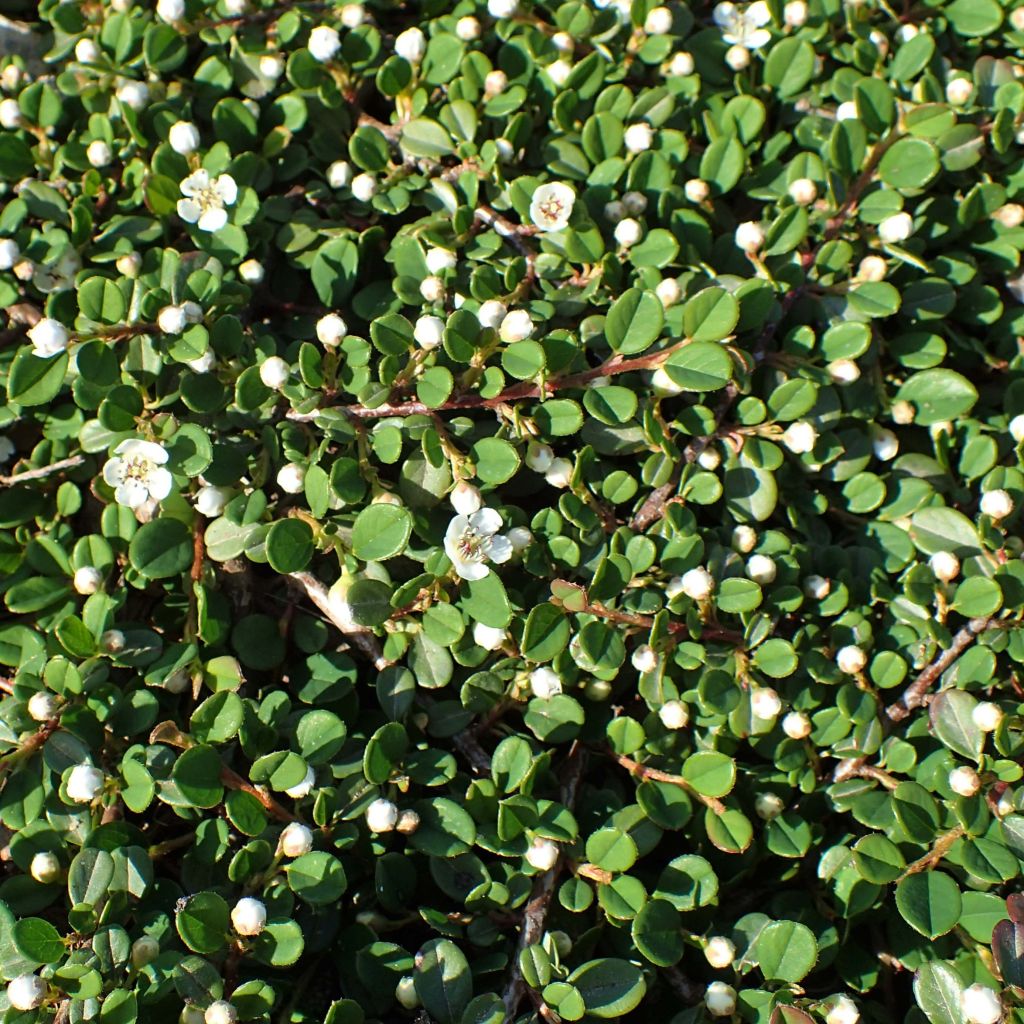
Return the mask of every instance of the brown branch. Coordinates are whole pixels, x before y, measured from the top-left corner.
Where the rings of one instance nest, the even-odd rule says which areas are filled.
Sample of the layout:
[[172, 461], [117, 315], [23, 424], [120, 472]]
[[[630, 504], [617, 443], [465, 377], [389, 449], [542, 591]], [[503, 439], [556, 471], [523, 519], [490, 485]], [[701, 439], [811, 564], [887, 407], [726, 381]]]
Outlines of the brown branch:
[[[555, 891], [564, 858], [561, 855], [553, 867], [536, 878], [529, 900], [526, 905], [518, 940], [511, 964], [511, 973], [504, 997], [507, 1020], [514, 1020], [520, 1003], [528, 988], [521, 972], [520, 957], [524, 950], [540, 941], [543, 937], [548, 910]], [[561, 802], [571, 813], [574, 808], [578, 790], [586, 766], [587, 756], [585, 748], [577, 742], [571, 750], [564, 771], [564, 780], [561, 791]]]
[[900, 781], [889, 773], [877, 766], [864, 763], [855, 765], [853, 770], [848, 773], [845, 777], [855, 776], [870, 779], [878, 782], [887, 789], [894, 790], [900, 785]]
[[624, 755], [619, 755], [609, 752], [609, 756], [634, 776], [646, 781], [656, 781], [678, 786], [684, 789], [720, 816], [726, 809], [724, 804], [716, 798], [707, 796], [696, 791], [692, 785], [683, 777], [644, 765]]
[[83, 465], [86, 460], [84, 455], [77, 455], [58, 461], [47, 466], [29, 470], [8, 476], [0, 475], [0, 486], [7, 487], [32, 480], [41, 479], [56, 473]]
[[527, 273], [523, 283], [527, 288], [536, 276], [536, 252], [524, 241], [524, 237], [536, 233], [537, 229], [529, 226], [517, 225], [486, 204], [479, 204], [473, 213], [475, 218], [494, 230], [524, 257], [527, 263]]
[[289, 822], [298, 820], [296, 816], [279, 803], [276, 799], [267, 792], [255, 786], [232, 769], [225, 765], [221, 769], [220, 782], [228, 788], [248, 793], [257, 799], [268, 812], [280, 821]]
[[932, 869], [948, 853], [955, 842], [965, 834], [965, 828], [961, 825], [957, 825], [941, 836], [936, 841], [929, 853], [908, 865], [897, 881], [913, 874]]
[[978, 636], [993, 624], [993, 616], [982, 616], [971, 620], [954, 637], [950, 647], [941, 653], [927, 668], [923, 670], [897, 701], [886, 709], [886, 714], [891, 721], [898, 722], [906, 718], [912, 710], [924, 704], [928, 690], [974, 641]]
[[705, 993], [705, 987], [684, 975], [678, 967], [669, 967], [661, 972], [674, 992], [688, 1005], [695, 1005], [703, 1000]]
[[[654, 618], [647, 616], [608, 608], [600, 602], [590, 602], [578, 614], [590, 613], [605, 619], [625, 625], [632, 625], [649, 630], [654, 627]], [[737, 631], [715, 626], [705, 626], [700, 633], [702, 638], [722, 640], [741, 647], [744, 641], [743, 635]], [[677, 636], [691, 637], [689, 628], [684, 622], [670, 621], [666, 624], [669, 632]]]
[[822, 243], [814, 249], [815, 257], [822, 245], [835, 239], [849, 216], [854, 210], [863, 192], [870, 184], [883, 156], [903, 135], [895, 129], [875, 145], [862, 172], [854, 181], [847, 196], [833, 217], [828, 220]]

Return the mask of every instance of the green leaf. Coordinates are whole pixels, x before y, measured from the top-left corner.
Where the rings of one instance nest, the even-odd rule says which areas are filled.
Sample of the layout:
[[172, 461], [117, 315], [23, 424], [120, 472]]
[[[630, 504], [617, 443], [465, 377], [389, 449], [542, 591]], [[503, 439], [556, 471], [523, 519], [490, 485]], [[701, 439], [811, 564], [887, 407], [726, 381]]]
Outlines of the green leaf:
[[551, 603], [544, 603], [533, 608], [527, 618], [522, 641], [522, 653], [525, 658], [540, 663], [549, 661], [565, 648], [569, 640], [570, 630], [568, 621], [563, 613]]
[[916, 411], [915, 422], [923, 426], [960, 417], [971, 411], [979, 397], [977, 389], [969, 380], [955, 370], [943, 368], [922, 370], [914, 374], [902, 385], [896, 396], [897, 400], [907, 401], [913, 405]]
[[325, 852], [315, 851], [303, 855], [291, 862], [285, 869], [289, 887], [303, 901], [314, 906], [326, 905], [336, 903], [347, 889], [347, 877], [341, 862], [335, 857]]
[[718, 390], [726, 386], [732, 377], [733, 365], [730, 355], [721, 345], [711, 342], [694, 342], [673, 352], [662, 366], [666, 373], [678, 389], [690, 392], [708, 392]]
[[626, 872], [636, 861], [638, 854], [637, 846], [629, 834], [614, 828], [606, 827], [597, 830], [588, 837], [586, 843], [586, 853], [587, 859], [602, 869], [612, 872]]
[[183, 907], [176, 914], [175, 922], [178, 933], [185, 945], [195, 952], [208, 954], [216, 952], [223, 948], [227, 941], [230, 924], [230, 914], [228, 905], [222, 897], [212, 892], [202, 892], [188, 898]]
[[812, 970], [817, 959], [818, 951], [813, 932], [806, 925], [793, 921], [783, 920], [771, 923], [760, 932], [751, 954], [756, 960], [765, 978], [794, 984], [801, 981]]
[[683, 329], [686, 336], [693, 342], [711, 342], [720, 341], [731, 334], [739, 319], [739, 304], [733, 295], [722, 288], [713, 287], [703, 289], [695, 295], [688, 299], [683, 308]]
[[415, 991], [428, 1014], [440, 1024], [458, 1024], [473, 995], [473, 982], [468, 961], [457, 945], [446, 939], [435, 939], [428, 942], [420, 949], [414, 976]]
[[977, 704], [975, 698], [963, 690], [948, 689], [937, 693], [929, 704], [929, 718], [935, 734], [945, 746], [967, 758], [978, 761], [984, 744], [984, 735], [974, 721], [972, 713]]
[[36, 357], [31, 349], [20, 349], [11, 364], [8, 378], [7, 389], [9, 400], [25, 407], [36, 406], [46, 404], [56, 397], [62, 387], [69, 362], [68, 352], [64, 351], [52, 357], [44, 358]]
[[627, 961], [613, 958], [590, 960], [569, 974], [568, 983], [576, 988], [581, 995], [587, 1014], [600, 1019], [613, 1019], [626, 1015], [638, 1006], [646, 993], [646, 986], [643, 975], [637, 967]]
[[302, 519], [285, 519], [274, 523], [267, 534], [265, 544], [267, 559], [273, 569], [278, 572], [284, 574], [301, 571], [307, 567], [314, 553], [314, 542], [312, 528]]
[[954, 879], [941, 871], [931, 870], [908, 875], [896, 886], [896, 905], [901, 915], [908, 924], [926, 938], [934, 939], [951, 931], [955, 926], [961, 914], [962, 905], [960, 889]]
[[193, 558], [193, 540], [188, 527], [178, 519], [161, 517], [143, 525], [133, 537], [129, 546], [129, 559], [133, 567], [141, 576], [151, 579], [161, 579], [175, 576], [185, 571], [191, 566]]
[[727, 755], [716, 751], [699, 751], [686, 758], [683, 767], [683, 776], [695, 791], [709, 797], [721, 797], [727, 795], [733, 789], [736, 779], [736, 766], [734, 760]]
[[631, 934], [636, 947], [646, 959], [657, 966], [669, 967], [679, 962], [685, 951], [685, 943], [680, 925], [680, 914], [671, 903], [660, 899], [649, 900], [633, 920]]
[[13, 941], [18, 953], [26, 959], [40, 965], [58, 963], [66, 952], [64, 940], [60, 933], [51, 923], [41, 918], [27, 917], [16, 922], [13, 929]]
[[380, 503], [369, 505], [359, 513], [353, 526], [351, 540], [352, 553], [363, 561], [382, 561], [400, 554], [406, 547], [412, 531], [412, 520], [408, 511], [402, 506]]
[[198, 745], [187, 750], [179, 757], [172, 771], [172, 779], [189, 805], [200, 808], [211, 808], [217, 806], [223, 798], [223, 786], [220, 780], [222, 765], [220, 756], [214, 747], [206, 745]]
[[964, 1024], [964, 1018], [961, 1006], [961, 995], [965, 986], [956, 971], [947, 963], [940, 960], [934, 960], [921, 964], [914, 977], [913, 988], [918, 1005], [932, 1024]]
[[664, 322], [663, 305], [654, 293], [632, 288], [626, 291], [612, 304], [605, 321], [605, 334], [609, 344], [616, 352], [625, 355], [634, 355], [644, 351], [655, 341], [661, 332]]

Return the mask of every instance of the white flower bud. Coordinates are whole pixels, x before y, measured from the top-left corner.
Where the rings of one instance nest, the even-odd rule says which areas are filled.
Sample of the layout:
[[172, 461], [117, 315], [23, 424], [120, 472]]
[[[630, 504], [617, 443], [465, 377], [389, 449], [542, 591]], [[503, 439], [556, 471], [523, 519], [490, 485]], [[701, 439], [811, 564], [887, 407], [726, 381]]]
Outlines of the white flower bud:
[[682, 289], [677, 278], [668, 277], [661, 280], [657, 285], [655, 289], [656, 294], [663, 307], [668, 308], [679, 302], [682, 296]]
[[968, 766], [961, 766], [954, 769], [949, 773], [948, 780], [949, 785], [953, 792], [964, 797], [971, 797], [978, 793], [981, 787], [981, 780], [976, 770]]
[[974, 90], [973, 82], [969, 79], [964, 77], [958, 77], [947, 82], [945, 89], [946, 98], [949, 103], [954, 106], [962, 106], [968, 103]]
[[88, 38], [82, 38], [76, 43], [74, 51], [76, 60], [80, 63], [85, 64], [91, 64], [95, 62], [99, 59], [100, 53], [99, 48], [93, 40]]
[[27, 705], [27, 709], [30, 716], [34, 721], [45, 722], [54, 718], [60, 705], [59, 699], [46, 691], [38, 691], [29, 698]]
[[777, 567], [775, 561], [770, 556], [758, 554], [747, 560], [746, 567], [747, 576], [756, 583], [762, 586], [770, 584], [775, 580], [777, 573]]
[[879, 237], [884, 244], [897, 244], [910, 238], [913, 232], [913, 220], [907, 212], [900, 212], [884, 219], [878, 226]]
[[668, 700], [658, 710], [658, 717], [665, 728], [673, 731], [685, 728], [689, 721], [689, 713], [687, 705], [683, 702], [678, 700]]
[[70, 339], [70, 334], [60, 321], [50, 318], [42, 318], [28, 331], [27, 335], [33, 346], [36, 355], [45, 358], [57, 354], [66, 349]]
[[881, 461], [891, 461], [899, 451], [899, 439], [895, 433], [887, 429], [875, 426], [872, 431], [872, 446], [875, 456]]
[[8, 983], [6, 993], [9, 1002], [14, 1009], [20, 1011], [28, 1011], [36, 1009], [41, 1006], [45, 999], [48, 988], [46, 981], [35, 974], [24, 974], [15, 978]]
[[645, 644], [638, 647], [633, 653], [631, 659], [632, 666], [640, 673], [652, 672], [657, 668], [660, 662], [659, 656], [650, 645]]
[[530, 688], [534, 696], [539, 699], [546, 700], [562, 692], [562, 681], [556, 672], [547, 666], [541, 666], [531, 672], [529, 678]]
[[397, 822], [395, 826], [395, 830], [402, 834], [409, 835], [415, 833], [419, 828], [421, 819], [419, 815], [416, 811], [409, 809], [400, 811]]
[[675, 77], [686, 77], [693, 74], [695, 67], [695, 63], [691, 54], [685, 51], [681, 51], [673, 55], [668, 64], [667, 70], [669, 75]]
[[731, 1016], [736, 1009], [736, 992], [734, 988], [720, 981], [710, 982], [707, 987], [704, 999], [705, 1005], [708, 1011], [712, 1016], [721, 1017]]
[[806, 206], [814, 202], [817, 197], [817, 187], [814, 181], [808, 178], [798, 178], [789, 185], [788, 192], [790, 196], [798, 205]]
[[963, 990], [960, 997], [960, 1005], [967, 1024], [997, 1024], [1003, 1015], [1003, 1006], [999, 995], [989, 987], [980, 983], [974, 983]]
[[715, 471], [721, 464], [722, 458], [720, 452], [715, 448], [709, 446], [702, 451], [697, 457], [697, 464], [703, 469], [707, 471]]
[[707, 200], [710, 194], [710, 188], [707, 182], [698, 178], [687, 180], [684, 186], [684, 193], [688, 201], [696, 204], [700, 204]]
[[463, 515], [467, 517], [478, 511], [482, 507], [483, 501], [481, 493], [479, 489], [466, 481], [460, 480], [455, 485], [449, 497], [452, 506], [458, 514]]
[[839, 995], [835, 1000], [825, 1016], [825, 1024], [857, 1024], [860, 1015], [856, 1005], [852, 999], [845, 995]]
[[1010, 22], [1013, 28], [1018, 31], [1024, 31], [1024, 8], [1016, 8], [1010, 13], [1009, 18]]
[[996, 520], [1007, 518], [1014, 510], [1014, 503], [1009, 493], [1002, 489], [995, 489], [986, 492], [981, 496], [980, 509], [982, 513]]
[[160, 944], [156, 939], [148, 935], [143, 935], [134, 941], [131, 948], [131, 958], [132, 964], [136, 969], [140, 969], [155, 960], [160, 955]]
[[662, 35], [671, 32], [673, 25], [673, 18], [671, 10], [667, 7], [659, 6], [654, 8], [648, 13], [644, 25], [644, 31], [651, 35]]
[[426, 38], [422, 30], [417, 27], [413, 27], [405, 30], [396, 37], [394, 46], [396, 54], [412, 64], [418, 64], [423, 58], [426, 52], [427, 45]]
[[711, 967], [718, 969], [722, 969], [730, 967], [734, 961], [736, 950], [734, 943], [725, 936], [713, 936], [708, 939], [704, 949], [704, 954]]
[[336, 313], [328, 313], [317, 321], [316, 328], [317, 339], [328, 348], [338, 345], [347, 334], [347, 326], [344, 320]]
[[158, 0], [156, 7], [156, 14], [162, 20], [169, 23], [175, 23], [181, 21], [185, 13], [185, 4], [184, 0]]
[[794, 454], [803, 454], [812, 452], [819, 436], [813, 424], [807, 421], [797, 421], [787, 427], [782, 436], [783, 445]]
[[115, 263], [115, 266], [118, 272], [132, 279], [137, 278], [141, 270], [143, 260], [141, 254], [136, 250], [118, 257]]
[[168, 135], [168, 141], [172, 149], [179, 154], [187, 156], [193, 153], [199, 148], [201, 140], [199, 130], [194, 123], [186, 121], [178, 121], [171, 126]]
[[195, 496], [195, 507], [200, 514], [208, 518], [214, 518], [221, 515], [232, 495], [230, 490], [212, 485], [203, 485]]
[[351, 180], [350, 188], [353, 195], [356, 199], [365, 202], [369, 202], [376, 194], [378, 186], [375, 177], [368, 173], [361, 173]]
[[10, 130], [18, 129], [22, 122], [22, 114], [17, 100], [12, 98], [5, 98], [0, 103], [0, 127]]
[[365, 22], [366, 18], [366, 13], [365, 9], [361, 3], [348, 3], [341, 7], [340, 19], [344, 27], [351, 29], [357, 28]]
[[460, 18], [456, 24], [455, 31], [456, 36], [461, 40], [465, 42], [471, 42], [480, 38], [482, 30], [481, 25], [478, 19], [472, 16], [465, 16]]
[[622, 248], [629, 248], [638, 242], [642, 236], [642, 227], [636, 219], [632, 218], [625, 218], [616, 225], [614, 231], [614, 239]]
[[532, 335], [534, 327], [530, 314], [525, 310], [512, 310], [503, 317], [499, 329], [499, 337], [503, 342], [512, 343], [527, 339]]
[[474, 642], [478, 646], [486, 650], [492, 651], [500, 649], [508, 637], [505, 629], [488, 626], [483, 623], [478, 622], [474, 624], [472, 633]]
[[330, 187], [336, 189], [344, 188], [349, 186], [353, 179], [353, 173], [351, 165], [346, 160], [336, 160], [329, 165], [327, 171], [327, 181]]
[[180, 334], [188, 324], [185, 312], [181, 306], [173, 305], [162, 307], [157, 316], [157, 327], [164, 334]]
[[1014, 793], [1010, 788], [1006, 788], [999, 798], [996, 807], [996, 813], [1000, 818], [1017, 811]]
[[389, 800], [382, 798], [377, 798], [369, 805], [365, 813], [366, 822], [370, 830], [375, 833], [384, 833], [394, 830], [397, 823], [399, 814], [397, 806]]
[[883, 257], [876, 255], [868, 255], [862, 259], [858, 267], [857, 278], [862, 281], [873, 282], [879, 282], [885, 279], [887, 272], [887, 262]]
[[525, 550], [532, 544], [534, 539], [532, 533], [528, 528], [521, 526], [517, 526], [508, 530], [505, 535], [513, 547], [514, 552], [519, 553]]
[[75, 766], [70, 773], [66, 784], [67, 798], [76, 803], [90, 803], [100, 795], [104, 786], [105, 776], [103, 772], [91, 765], [83, 763]]
[[212, 349], [208, 349], [205, 353], [196, 359], [190, 360], [186, 364], [194, 373], [208, 373], [216, 366], [216, 356]]
[[682, 576], [672, 576], [665, 586], [666, 595], [670, 601], [686, 593], [685, 592]]
[[782, 704], [780, 697], [774, 689], [766, 687], [758, 687], [752, 691], [750, 700], [752, 713], [756, 718], [766, 721], [770, 721], [777, 717], [781, 710]]
[[489, 99], [493, 97], [504, 93], [508, 85], [508, 78], [504, 71], [498, 70], [493, 70], [485, 75], [484, 86], [484, 95], [485, 99]]
[[0, 240], [0, 271], [4, 271], [12, 269], [16, 264], [20, 257], [20, 249], [17, 243], [12, 239], [4, 238]]
[[759, 538], [756, 530], [752, 527], [746, 524], [740, 524], [735, 527], [732, 534], [732, 545], [735, 550], [744, 554], [750, 553], [756, 547]]
[[560, 59], [548, 64], [545, 70], [555, 85], [560, 88], [565, 85], [573, 70], [573, 66], [568, 60]]
[[240, 264], [238, 270], [239, 276], [243, 282], [250, 284], [260, 284], [264, 280], [265, 272], [263, 265], [255, 259], [249, 259]]
[[487, 6], [488, 12], [492, 18], [498, 19], [502, 19], [514, 17], [518, 11], [518, 0], [488, 0]]
[[419, 317], [414, 326], [414, 339], [423, 349], [430, 350], [439, 347], [444, 339], [445, 321], [437, 316], [429, 315]]
[[1024, 414], [1019, 414], [1010, 420], [1008, 428], [1012, 438], [1016, 444], [1020, 444], [1024, 439]]
[[650, 149], [653, 143], [653, 131], [649, 124], [640, 121], [627, 127], [624, 134], [624, 143], [628, 152], [636, 154]]
[[90, 165], [95, 168], [101, 168], [106, 166], [112, 161], [112, 152], [108, 143], [103, 140], [95, 140], [90, 142], [86, 150], [86, 158]]
[[116, 95], [118, 100], [125, 106], [137, 112], [141, 111], [149, 104], [150, 91], [148, 86], [143, 82], [127, 81], [118, 88]]
[[408, 975], [402, 977], [397, 984], [395, 990], [395, 997], [397, 1002], [404, 1008], [409, 1010], [414, 1009], [420, 1005], [420, 1001], [415, 986], [415, 980], [413, 976]]
[[293, 858], [302, 856], [310, 852], [313, 847], [313, 833], [308, 827], [298, 822], [290, 822], [281, 833], [278, 844], [278, 852], [284, 856]]
[[268, 54], [259, 58], [259, 65], [260, 73], [269, 79], [276, 80], [284, 73], [285, 67], [284, 60], [279, 56], [275, 54]]
[[231, 920], [234, 930], [240, 935], [249, 937], [259, 935], [265, 928], [267, 917], [266, 907], [261, 901], [251, 897], [244, 897], [237, 901], [231, 912]]
[[785, 810], [785, 803], [779, 796], [773, 793], [768, 792], [758, 794], [755, 799], [755, 811], [762, 820], [769, 821], [779, 816]]
[[803, 26], [806, 22], [808, 14], [808, 8], [805, 0], [790, 0], [790, 2], [786, 3], [783, 10], [783, 16], [785, 25], [792, 28], [798, 28]]
[[741, 71], [749, 66], [751, 59], [750, 51], [742, 45], [737, 44], [729, 47], [725, 55], [725, 62], [733, 71]]
[[306, 773], [302, 780], [294, 785], [285, 789], [285, 794], [294, 799], [301, 799], [309, 795], [312, 790], [315, 780], [315, 773], [312, 766], [307, 766]]
[[30, 863], [29, 874], [38, 883], [48, 885], [56, 882], [62, 877], [62, 868], [59, 858], [51, 851], [41, 851], [34, 854]]
[[431, 274], [439, 274], [450, 270], [454, 270], [457, 266], [457, 255], [450, 250], [438, 247], [432, 247], [427, 249], [425, 256], [425, 262]]
[[90, 595], [96, 593], [103, 584], [103, 574], [96, 567], [86, 566], [75, 571], [73, 579], [73, 586], [76, 592], [81, 595]]
[[570, 487], [574, 467], [572, 462], [565, 458], [555, 458], [544, 474], [546, 482], [551, 486], [558, 488], [566, 488]]
[[972, 720], [979, 730], [986, 733], [995, 731], [1001, 722], [1004, 714], [1001, 708], [993, 702], [980, 702], [972, 709]]
[[951, 582], [959, 575], [961, 568], [960, 561], [956, 555], [948, 551], [939, 551], [932, 555], [928, 562], [936, 577], [942, 582]]
[[784, 733], [790, 738], [796, 740], [803, 739], [810, 735], [812, 728], [812, 723], [808, 716], [802, 712], [792, 711], [783, 718], [782, 725]]
[[540, 871], [547, 871], [553, 868], [558, 859], [559, 853], [558, 845], [549, 839], [534, 837], [524, 857], [531, 866]]
[[715, 587], [715, 579], [708, 570], [702, 567], [697, 567], [687, 571], [682, 577], [682, 592], [693, 600], [702, 601], [709, 599]]
[[868, 661], [867, 655], [862, 648], [855, 645], [848, 645], [839, 649], [836, 656], [837, 665], [842, 673], [853, 675], [862, 672], [867, 665]]
[[852, 100], [841, 103], [836, 110], [836, 118], [838, 121], [855, 120], [859, 117], [856, 103]]
[[561, 31], [556, 33], [551, 37], [551, 42], [558, 51], [562, 53], [572, 53], [575, 48], [575, 41], [569, 33]]
[[497, 300], [486, 300], [480, 307], [477, 313], [477, 317], [480, 324], [484, 327], [498, 330], [506, 316], [507, 310], [504, 304]]
[[528, 468], [539, 473], [545, 473], [551, 466], [554, 460], [554, 453], [552, 448], [546, 444], [530, 441], [528, 444], [524, 460]]
[[1024, 207], [1016, 203], [1009, 203], [1003, 205], [993, 212], [992, 217], [998, 224], [1007, 229], [1013, 229], [1019, 227], [1024, 221]]
[[738, 248], [749, 254], [754, 254], [761, 250], [765, 242], [765, 234], [759, 223], [751, 221], [740, 223], [735, 232], [735, 242]]
[[104, 631], [101, 635], [100, 640], [101, 647], [108, 653], [116, 654], [123, 650], [126, 644], [126, 639], [124, 634], [121, 630], [113, 629]]
[[278, 390], [286, 384], [291, 374], [290, 366], [283, 358], [276, 356], [270, 356], [259, 365], [259, 375], [264, 385], [273, 390]]
[[445, 286], [441, 278], [435, 275], [430, 275], [423, 279], [419, 287], [420, 293], [423, 299], [429, 303], [439, 303], [444, 301], [446, 294]]
[[282, 466], [278, 472], [276, 478], [277, 485], [285, 492], [291, 494], [297, 494], [303, 492], [306, 469], [298, 463], [290, 462]]
[[851, 359], [838, 359], [829, 363], [826, 368], [831, 380], [838, 385], [847, 385], [855, 382], [860, 378], [861, 372], [857, 363]]
[[327, 26], [316, 26], [310, 33], [307, 48], [316, 61], [323, 63], [332, 60], [341, 48], [341, 42], [339, 34], [334, 28]]
[[234, 1024], [238, 1019], [238, 1012], [233, 1004], [225, 1000], [218, 1000], [210, 1004], [206, 1010], [204, 1016], [205, 1024]]
[[916, 416], [916, 412], [914, 406], [909, 402], [905, 400], [899, 400], [894, 402], [890, 410], [893, 421], [898, 425], [907, 425], [913, 423]]

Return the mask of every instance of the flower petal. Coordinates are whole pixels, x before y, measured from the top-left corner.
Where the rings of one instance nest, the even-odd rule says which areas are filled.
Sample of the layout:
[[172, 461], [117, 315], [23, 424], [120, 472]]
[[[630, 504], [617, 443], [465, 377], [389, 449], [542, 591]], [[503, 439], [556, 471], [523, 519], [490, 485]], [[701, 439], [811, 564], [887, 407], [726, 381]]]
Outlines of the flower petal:
[[214, 189], [226, 205], [230, 205], [234, 204], [237, 198], [238, 191], [237, 184], [231, 176], [226, 174], [221, 174], [217, 179], [214, 185]]
[[464, 532], [470, 528], [470, 519], [464, 515], [456, 515], [450, 522], [446, 531], [445, 540], [447, 545], [448, 541], [454, 541], [460, 538]]
[[168, 496], [173, 486], [173, 477], [169, 471], [161, 467], [153, 470], [148, 476], [146, 482], [150, 496], [159, 501], [162, 500]]
[[771, 41], [771, 33], [765, 29], [757, 29], [747, 34], [743, 45], [750, 49], [758, 49], [766, 45]]
[[108, 460], [103, 467], [102, 474], [104, 481], [109, 485], [113, 487], [117, 487], [123, 482], [124, 476], [124, 465], [122, 459], [116, 457]]
[[496, 510], [489, 508], [483, 508], [469, 517], [469, 524], [476, 533], [486, 536], [490, 536], [496, 533], [502, 526], [502, 518]]
[[115, 500], [120, 504], [135, 509], [145, 503], [149, 495], [147, 488], [139, 481], [135, 479], [127, 479], [115, 489]]
[[158, 465], [164, 465], [168, 460], [169, 456], [165, 449], [158, 443], [141, 440], [133, 442], [132, 453], [138, 456]]
[[222, 208], [208, 208], [203, 212], [198, 221], [197, 226], [200, 230], [211, 232], [215, 232], [221, 229], [226, 225], [228, 218], [226, 211]]
[[196, 201], [191, 199], [182, 199], [177, 202], [176, 208], [179, 217], [188, 223], [196, 223], [202, 214], [202, 209]]
[[747, 21], [758, 27], [764, 26], [770, 23], [772, 19], [771, 13], [767, 3], [763, 0], [756, 0], [745, 10], [745, 17]]
[[486, 577], [490, 571], [489, 566], [483, 562], [453, 562], [457, 574], [460, 578], [472, 581], [479, 581]]
[[736, 14], [736, 9], [735, 4], [728, 2], [723, 2], [716, 5], [713, 12], [713, 19], [716, 25], [720, 27], [728, 27], [735, 20]]
[[209, 172], [201, 168], [182, 180], [179, 187], [182, 194], [186, 196], [193, 196], [209, 187], [210, 181]]
[[490, 547], [488, 553], [490, 560], [496, 563], [503, 563], [508, 561], [512, 556], [514, 552], [514, 548], [511, 542], [503, 535], [496, 535], [492, 537]]

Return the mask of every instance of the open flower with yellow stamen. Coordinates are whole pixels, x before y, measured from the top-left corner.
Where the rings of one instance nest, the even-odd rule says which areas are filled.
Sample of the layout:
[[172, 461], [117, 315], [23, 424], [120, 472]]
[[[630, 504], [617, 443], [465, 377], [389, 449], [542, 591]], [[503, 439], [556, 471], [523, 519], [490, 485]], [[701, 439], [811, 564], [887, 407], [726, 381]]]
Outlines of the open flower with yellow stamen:
[[215, 232], [227, 225], [228, 215], [224, 207], [235, 204], [238, 192], [236, 183], [230, 175], [223, 174], [212, 180], [208, 171], [201, 168], [190, 175], [180, 183], [180, 190], [184, 198], [177, 202], [177, 213], [187, 223], [195, 223], [200, 230]]
[[541, 185], [533, 193], [530, 208], [530, 216], [535, 225], [543, 231], [557, 231], [567, 227], [574, 205], [576, 196], [574, 190], [564, 183], [555, 182]]
[[513, 546], [509, 540], [496, 532], [502, 527], [502, 517], [494, 509], [484, 508], [469, 515], [457, 515], [451, 520], [444, 539], [445, 550], [460, 578], [474, 581], [483, 579], [489, 572], [488, 560], [498, 563], [507, 562], [513, 555]]
[[128, 439], [120, 443], [114, 450], [114, 456], [107, 461], [103, 469], [103, 479], [115, 489], [115, 500], [120, 504], [132, 508], [138, 508], [151, 498], [158, 501], [167, 497], [173, 486], [172, 474], [163, 466], [168, 460], [168, 452], [157, 443], [134, 439]]

